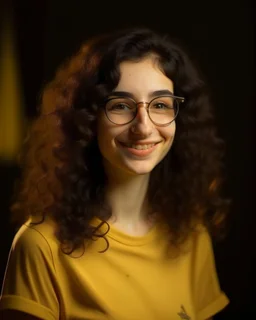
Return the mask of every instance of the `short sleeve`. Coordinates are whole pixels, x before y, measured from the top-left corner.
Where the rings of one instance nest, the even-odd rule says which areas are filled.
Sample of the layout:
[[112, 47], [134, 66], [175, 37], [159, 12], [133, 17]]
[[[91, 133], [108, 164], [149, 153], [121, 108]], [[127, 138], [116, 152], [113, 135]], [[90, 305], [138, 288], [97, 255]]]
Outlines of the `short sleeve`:
[[205, 320], [213, 316], [224, 308], [229, 302], [229, 300], [223, 291], [221, 290], [217, 274], [213, 249], [211, 239], [207, 231], [203, 231], [198, 234], [196, 243], [197, 241], [195, 252], [194, 261], [193, 290], [195, 302], [197, 317], [198, 320]]
[[57, 290], [58, 286], [52, 253], [49, 244], [44, 236], [36, 229], [23, 225], [17, 233], [13, 241], [8, 260], [1, 294], [0, 306], [0, 310], [7, 309], [22, 311], [28, 314], [47, 320], [54, 320], [59, 319], [59, 311]]

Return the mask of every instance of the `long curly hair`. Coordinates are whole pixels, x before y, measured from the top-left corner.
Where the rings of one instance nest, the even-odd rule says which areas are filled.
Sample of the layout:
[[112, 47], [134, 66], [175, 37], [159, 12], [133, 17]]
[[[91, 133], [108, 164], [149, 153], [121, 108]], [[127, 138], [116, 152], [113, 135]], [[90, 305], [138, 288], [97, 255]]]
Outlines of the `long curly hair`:
[[175, 94], [186, 99], [181, 107], [176, 122], [175, 140], [169, 153], [151, 172], [147, 197], [153, 212], [159, 212], [169, 229], [170, 244], [178, 246], [184, 242], [198, 223], [205, 225], [213, 236], [220, 234], [230, 202], [222, 196], [224, 143], [217, 135], [213, 112], [206, 84], [195, 65], [181, 47], [166, 35], [162, 35], [144, 27], [95, 37], [83, 44], [77, 53], [66, 61], [58, 70], [53, 80], [45, 86], [40, 99], [38, 116], [33, 121], [20, 158], [22, 173], [16, 190], [11, 208], [13, 221], [19, 224], [23, 223], [30, 217], [41, 217], [40, 224], [47, 215], [53, 218], [58, 227], [57, 237], [68, 255], [94, 237], [106, 237], [99, 232], [101, 226], [93, 227], [90, 222], [97, 215], [105, 224], [111, 216], [111, 209], [105, 201], [104, 189], [107, 179], [103, 168], [101, 155], [97, 143], [97, 114], [107, 96], [118, 84], [120, 77], [120, 62], [125, 61], [138, 61], [151, 54], [156, 55], [161, 71], [174, 82]]

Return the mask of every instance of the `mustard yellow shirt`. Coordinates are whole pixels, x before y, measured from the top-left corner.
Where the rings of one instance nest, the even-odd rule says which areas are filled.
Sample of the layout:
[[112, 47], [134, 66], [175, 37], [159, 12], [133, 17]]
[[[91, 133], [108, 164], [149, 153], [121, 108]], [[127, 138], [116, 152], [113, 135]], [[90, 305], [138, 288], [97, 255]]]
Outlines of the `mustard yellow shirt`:
[[35, 226], [24, 224], [16, 234], [11, 248], [1, 295], [0, 309], [9, 309], [19, 310], [46, 320], [108, 320], [204, 320], [214, 315], [226, 306], [229, 301], [225, 294], [221, 291], [216, 272], [211, 240], [207, 232], [203, 229], [197, 233], [193, 233], [182, 254], [177, 257], [166, 255], [167, 242], [165, 233], [159, 223], [144, 236], [136, 237], [125, 234], [111, 225], [107, 238], [109, 242], [109, 249], [103, 253], [98, 252], [105, 249], [106, 243], [104, 239], [94, 240], [81, 257], [81, 252], [75, 252], [70, 256], [63, 253], [54, 234], [54, 225], [49, 219], [43, 223]]

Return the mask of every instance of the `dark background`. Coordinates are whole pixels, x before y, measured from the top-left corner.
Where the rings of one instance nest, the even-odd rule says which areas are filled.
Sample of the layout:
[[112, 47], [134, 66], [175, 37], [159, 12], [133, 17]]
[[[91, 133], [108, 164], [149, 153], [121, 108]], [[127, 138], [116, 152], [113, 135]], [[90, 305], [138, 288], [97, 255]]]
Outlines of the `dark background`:
[[[212, 90], [220, 133], [226, 141], [227, 148], [226, 167], [228, 179], [226, 187], [226, 191], [233, 200], [229, 221], [229, 231], [225, 240], [215, 245], [216, 264], [222, 289], [226, 292], [231, 302], [229, 306], [215, 317], [215, 319], [256, 319], [254, 306], [256, 297], [254, 289], [255, 279], [255, 241], [254, 237], [255, 223], [254, 215], [255, 211], [255, 157], [254, 153], [255, 135], [255, 109], [253, 59], [254, 54], [253, 31], [254, 9], [252, 3], [247, 0], [225, 1], [151, 1], [111, 1], [94, 2], [84, 1], [37, 1], [17, 0], [9, 3], [14, 14], [18, 49], [25, 100], [25, 113], [29, 120], [35, 115], [38, 96], [44, 83], [50, 80], [59, 64], [73, 53], [82, 41], [95, 34], [131, 26], [142, 25], [166, 32], [183, 43], [193, 59], [196, 59]], [[10, 163], [0, 163], [1, 185], [1, 248], [0, 275], [2, 280], [9, 250], [14, 232], [9, 223], [8, 209], [14, 181], [20, 172], [16, 164]]]

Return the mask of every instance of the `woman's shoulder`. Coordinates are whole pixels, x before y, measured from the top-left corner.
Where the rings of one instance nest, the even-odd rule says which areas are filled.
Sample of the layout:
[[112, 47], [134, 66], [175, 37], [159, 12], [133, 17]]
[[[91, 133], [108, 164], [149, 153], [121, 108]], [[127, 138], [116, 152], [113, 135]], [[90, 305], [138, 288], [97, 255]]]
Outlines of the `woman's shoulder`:
[[206, 226], [199, 224], [191, 234], [190, 240], [190, 244], [192, 248], [191, 252], [193, 256], [200, 260], [202, 259], [203, 260], [209, 256], [209, 255], [213, 255], [213, 249], [212, 238], [209, 231]]
[[212, 239], [207, 227], [201, 224], [197, 224], [187, 235], [183, 242], [180, 243], [180, 246], [177, 247], [178, 251], [178, 253], [182, 255], [184, 254], [188, 256], [193, 259], [196, 257], [203, 257], [208, 254], [212, 251]]
[[52, 250], [53, 248], [58, 246], [58, 241], [56, 235], [56, 226], [54, 222], [50, 219], [46, 219], [40, 223], [29, 219], [18, 229], [14, 237], [12, 245], [12, 249], [21, 249], [25, 248], [27, 252], [30, 248], [31, 251], [37, 248], [43, 249], [44, 248], [47, 250]]

